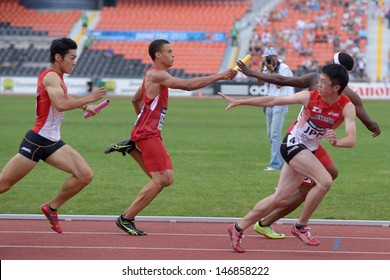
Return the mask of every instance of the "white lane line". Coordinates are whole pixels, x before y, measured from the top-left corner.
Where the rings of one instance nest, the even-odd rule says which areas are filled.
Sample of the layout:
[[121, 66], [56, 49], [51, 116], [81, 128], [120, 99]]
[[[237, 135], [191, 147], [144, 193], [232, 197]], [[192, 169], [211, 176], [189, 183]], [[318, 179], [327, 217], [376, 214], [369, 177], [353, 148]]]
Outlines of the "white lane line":
[[[152, 233], [148, 232], [148, 236], [168, 236], [199, 237], [228, 237], [228, 233], [224, 234], [198, 233]], [[354, 236], [339, 236], [341, 235], [333, 236], [324, 236], [316, 235], [316, 238], [327, 239], [331, 239], [340, 238], [344, 239], [365, 240], [390, 240], [390, 237], [376, 237]], [[81, 231], [79, 232], [64, 232], [60, 235], [92, 235], [90, 236], [97, 235], [119, 235], [128, 236], [128, 234], [120, 232], [95, 232]], [[58, 233], [50, 231], [18, 231], [0, 230], [0, 234], [51, 234], [58, 235]], [[246, 234], [245, 237], [248, 238], [262, 238], [261, 236], [254, 234]], [[137, 237], [131, 236], [129, 237], [138, 239], [141, 238], [147, 238], [144, 236]], [[286, 238], [290, 238], [297, 239], [293, 236], [286, 236]], [[263, 240], [268, 240], [267, 238]]]
[[[124, 247], [102, 246], [35, 246], [7, 245], [0, 245], [0, 248], [26, 249], [68, 249], [91, 250], [93, 249], [98, 250], [139, 250], [162, 251], [201, 251], [228, 252], [232, 252], [232, 249], [224, 248], [183, 248], [149, 247]], [[355, 255], [390, 255], [390, 252], [371, 252], [349, 251], [323, 251], [301, 250], [282, 250], [274, 249], [276, 250], [254, 249], [247, 249], [246, 252], [255, 252], [286, 253], [296, 253], [325, 254], [348, 255], [350, 254]]]

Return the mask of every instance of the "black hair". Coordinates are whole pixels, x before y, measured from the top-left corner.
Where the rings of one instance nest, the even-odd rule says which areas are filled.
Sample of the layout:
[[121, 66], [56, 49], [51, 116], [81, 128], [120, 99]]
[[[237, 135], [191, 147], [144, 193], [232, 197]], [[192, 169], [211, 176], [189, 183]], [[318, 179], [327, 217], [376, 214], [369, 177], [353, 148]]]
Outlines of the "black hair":
[[150, 43], [148, 51], [151, 58], [154, 61], [156, 57], [155, 58], [155, 53], [160, 51], [162, 46], [166, 44], [170, 44], [170, 42], [164, 39], [158, 39], [156, 40], [155, 40]]
[[345, 67], [341, 65], [332, 63], [333, 64], [328, 64], [323, 67], [322, 70], [321, 74], [322, 73], [329, 77], [330, 81], [331, 81], [332, 85], [340, 85], [340, 88], [338, 92], [340, 95], [347, 85], [349, 81], [349, 76], [347, 71]]
[[73, 40], [69, 38], [63, 37], [64, 38], [54, 39], [52, 42], [50, 48], [50, 63], [54, 63], [55, 61], [55, 56], [56, 54], [60, 54], [62, 58], [72, 49], [77, 49], [77, 43]]
[[339, 52], [334, 55], [334, 63], [344, 66], [348, 71], [351, 71], [353, 69], [354, 65], [354, 59], [348, 54], [343, 52]]

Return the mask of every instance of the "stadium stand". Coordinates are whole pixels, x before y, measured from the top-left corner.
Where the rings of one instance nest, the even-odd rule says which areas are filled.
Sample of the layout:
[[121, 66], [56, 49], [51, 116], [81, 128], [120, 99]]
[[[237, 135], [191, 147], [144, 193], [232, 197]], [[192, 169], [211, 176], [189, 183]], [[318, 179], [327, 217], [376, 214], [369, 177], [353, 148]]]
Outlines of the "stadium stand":
[[[315, 0], [311, 1], [292, 0], [280, 1], [271, 12], [264, 13], [261, 5], [259, 11], [251, 10], [254, 2], [247, 0], [190, 0], [186, 1], [170, 0], [118, 0], [116, 6], [107, 6], [102, 8], [96, 26], [88, 27], [88, 31], [128, 31], [133, 32], [146, 31], [209, 32], [210, 36], [216, 32], [223, 33], [228, 40], [231, 27], [249, 11], [257, 13], [248, 52], [252, 54], [251, 67], [259, 71], [260, 56], [266, 46], [275, 45], [280, 48], [282, 57], [298, 76], [310, 71], [318, 71], [319, 66], [327, 62], [330, 53], [343, 50], [353, 55], [357, 62], [353, 73], [357, 80], [365, 81], [366, 73], [357, 67], [364, 64], [367, 41], [367, 8], [366, 1]], [[47, 46], [54, 37], [68, 36], [85, 11], [78, 10], [35, 10], [24, 7], [19, 0], [1, 0], [0, 5], [0, 75], [27, 76], [35, 76], [48, 65]], [[116, 40], [97, 39], [90, 35], [84, 44], [80, 46], [82, 50], [72, 76], [79, 77], [89, 77], [95, 80], [101, 77], [120, 77], [127, 78], [142, 77], [143, 73], [152, 64], [146, 49], [150, 41], [120, 39]], [[171, 40], [175, 54], [175, 64], [170, 72], [176, 76], [188, 78], [218, 72], [230, 48], [227, 40], [215, 41], [211, 40], [189, 41]]]
[[81, 15], [81, 11], [75, 10], [62, 12], [44, 11], [39, 11], [25, 8], [24, 6], [20, 4], [20, 0], [2, 0], [0, 3], [0, 19], [1, 27], [4, 27], [3, 31], [3, 35], [14, 36], [37, 36], [46, 35], [54, 37], [62, 36], [66, 36], [69, 34], [72, 27]]
[[[167, 0], [158, 1], [150, 0], [118, 0], [116, 7], [104, 7], [101, 11], [99, 23], [93, 29], [103, 31], [146, 31], [150, 30], [175, 31], [188, 31], [213, 32], [223, 32], [228, 37], [232, 25], [236, 19], [242, 17], [251, 5], [251, 1], [243, 0], [226, 1], [216, 0], [191, 0], [187, 1]], [[44, 66], [38, 63], [38, 58], [42, 56], [39, 44], [40, 37], [44, 42], [55, 37], [67, 36], [77, 20], [81, 17], [82, 11], [67, 11], [63, 12], [47, 11], [39, 11], [26, 8], [20, 4], [20, 0], [5, 0], [0, 2], [0, 34], [7, 36], [2, 38], [0, 49], [11, 54], [1, 57], [0, 75], [36, 75]], [[86, 76], [96, 80], [100, 76], [114, 77], [141, 77], [151, 63], [147, 50], [148, 42], [95, 40], [88, 38], [72, 76]], [[227, 46], [227, 42], [204, 42], [192, 41], [177, 42], [173, 41], [176, 59], [174, 66], [171, 70], [173, 74], [183, 77], [193, 77], [218, 72], [222, 62]], [[32, 54], [25, 58], [22, 54], [27, 50], [32, 50]], [[32, 45], [28, 44], [34, 37], [39, 39]]]
[[35, 76], [49, 65], [49, 54], [47, 48], [51, 40], [55, 37], [64, 36], [68, 36], [72, 27], [81, 15], [81, 11], [67, 11], [63, 12], [47, 11], [39, 11], [26, 8], [20, 4], [20, 0], [1, 0], [0, 5], [0, 75], [21, 76]]
[[[217, 1], [213, 0], [205, 1], [177, 1], [167, 0], [159, 1], [123, 0], [118, 2], [117, 7], [104, 7], [98, 24], [94, 29], [103, 31], [118, 30], [124, 31], [131, 30], [186, 31], [224, 32], [227, 37], [235, 20], [243, 16], [251, 5], [251, 1]], [[188, 41], [184, 42], [172, 42], [176, 58], [172, 71], [186, 77], [196, 76], [218, 72], [227, 46], [227, 42], [204, 42]], [[135, 60], [133, 70], [138, 68], [139, 72], [129, 71], [136, 76], [142, 76], [145, 67], [138, 67], [139, 59], [143, 65], [147, 66], [151, 63], [150, 58], [146, 50], [149, 42], [125, 41], [100, 41], [96, 44], [92, 44], [90, 50], [111, 50], [114, 55], [123, 55], [123, 59]], [[79, 69], [75, 69], [75, 76], [84, 74]]]
[[[272, 45], [279, 46], [282, 57], [295, 73], [297, 75], [301, 75], [307, 72], [314, 71], [318, 71], [319, 66], [323, 65], [329, 62], [330, 54], [340, 51], [345, 51], [352, 55], [356, 61], [364, 59], [367, 37], [364, 33], [367, 27], [367, 3], [363, 4], [353, 1], [309, 1], [289, 0], [285, 1], [281, 1], [267, 16], [260, 11], [256, 18], [256, 22], [249, 50], [254, 57], [252, 67], [258, 70], [261, 59], [260, 56], [266, 46]], [[359, 76], [356, 63], [354, 71], [354, 76]]]

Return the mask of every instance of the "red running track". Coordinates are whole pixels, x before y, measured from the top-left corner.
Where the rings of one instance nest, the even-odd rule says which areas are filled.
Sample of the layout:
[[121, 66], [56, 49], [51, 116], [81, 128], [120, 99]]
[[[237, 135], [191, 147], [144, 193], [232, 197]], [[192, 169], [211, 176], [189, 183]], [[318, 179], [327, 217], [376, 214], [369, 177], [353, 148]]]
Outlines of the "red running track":
[[371, 226], [312, 225], [312, 234], [322, 242], [318, 247], [306, 246], [289, 232], [292, 225], [274, 225], [275, 231], [286, 233], [286, 238], [282, 240], [269, 240], [259, 235], [251, 229], [246, 230], [242, 245], [248, 251], [243, 254], [238, 254], [231, 249], [226, 223], [176, 222], [137, 222], [137, 227], [148, 232], [148, 236], [130, 236], [117, 228], [114, 221], [60, 221], [64, 232], [59, 234], [51, 230], [45, 220], [0, 220], [0, 260], [132, 260], [232, 260], [236, 259], [247, 260], [390, 260], [390, 248], [389, 227]]

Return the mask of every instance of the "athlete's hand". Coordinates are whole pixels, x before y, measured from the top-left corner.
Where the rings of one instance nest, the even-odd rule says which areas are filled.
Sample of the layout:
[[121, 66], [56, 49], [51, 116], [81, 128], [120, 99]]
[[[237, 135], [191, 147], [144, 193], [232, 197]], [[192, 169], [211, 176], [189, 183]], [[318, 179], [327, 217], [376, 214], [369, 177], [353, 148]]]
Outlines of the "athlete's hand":
[[241, 60], [237, 61], [237, 66], [241, 69], [238, 71], [240, 71], [244, 74], [249, 77], [253, 77], [254, 73], [254, 71], [241, 61], [239, 61]]
[[100, 88], [96, 90], [91, 92], [90, 97], [91, 95], [92, 101], [90, 102], [94, 102], [100, 99], [104, 96], [105, 96], [107, 92], [106, 91], [104, 87], [100, 87]]
[[220, 92], [218, 92], [218, 96], [219, 95], [229, 103], [229, 104], [226, 108], [226, 110], [228, 110], [234, 107], [238, 106], [238, 101], [236, 99], [229, 97], [225, 95]]
[[325, 133], [325, 138], [328, 139], [329, 143], [333, 146], [337, 146], [337, 136], [334, 130], [330, 129]]
[[96, 115], [97, 113], [94, 109], [95, 105], [86, 105], [85, 110], [84, 108], [84, 112], [88, 112], [92, 114], [92, 116]]
[[236, 76], [238, 72], [236, 70], [232, 69], [228, 69], [228, 70], [222, 73], [223, 80], [231, 80]]
[[372, 132], [372, 137], [376, 137], [380, 135], [381, 133], [380, 129], [378, 125], [374, 120], [369, 126], [365, 126]]

